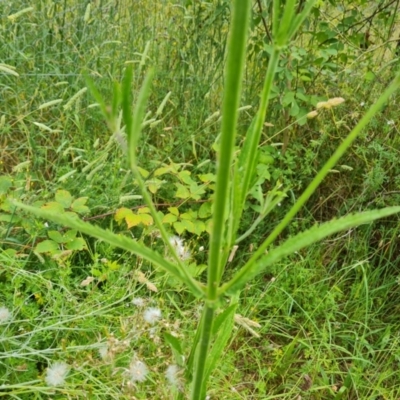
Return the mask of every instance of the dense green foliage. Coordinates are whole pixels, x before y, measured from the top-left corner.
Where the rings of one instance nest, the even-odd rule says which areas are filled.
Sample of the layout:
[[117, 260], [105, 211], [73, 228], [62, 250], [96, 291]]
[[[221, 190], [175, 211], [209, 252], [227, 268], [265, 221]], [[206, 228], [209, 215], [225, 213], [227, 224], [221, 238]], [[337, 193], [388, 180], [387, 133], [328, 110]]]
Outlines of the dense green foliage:
[[[63, 3], [40, 1], [25, 9], [24, 1], [1, 5], [0, 77], [2, 97], [1, 125], [0, 228], [0, 396], [19, 398], [133, 398], [171, 398], [182, 386], [183, 374], [179, 375], [174, 389], [163, 374], [169, 365], [183, 366], [200, 312], [197, 298], [185, 290], [179, 275], [166, 275], [165, 264], [174, 268], [127, 162], [123, 122], [111, 97], [127, 65], [134, 64], [134, 88], [138, 91], [149, 67], [155, 67], [155, 76], [136, 157], [143, 182], [151, 195], [167, 231], [186, 239], [183, 256], [190, 276], [204, 282], [216, 175], [214, 163], [219, 146], [220, 109], [231, 2], [164, 1], [132, 7], [128, 1], [83, 3], [67, 0]], [[400, 358], [398, 304], [399, 217], [394, 216], [349, 230], [276, 262], [244, 288], [223, 360], [211, 377], [210, 398], [232, 398], [395, 399], [400, 396], [398, 370]], [[317, 4], [289, 46], [281, 52], [261, 142], [257, 150], [255, 175], [251, 177], [251, 197], [246, 200], [238, 235], [244, 235], [223, 276], [231, 278], [283, 217], [333, 152], [398, 72], [396, 5], [388, 2], [373, 6], [361, 1], [338, 6], [333, 0], [330, 4]], [[398, 94], [394, 95], [374, 118], [285, 231], [281, 232], [275, 245], [316, 224], [357, 211], [399, 205]], [[258, 106], [268, 59], [272, 56], [270, 11], [267, 2], [254, 0], [236, 147], [240, 145]], [[13, 199], [61, 214], [80, 216], [98, 226], [135, 238], [164, 256], [157, 266], [104, 242], [81, 234], [80, 227], [68, 229], [14, 208]], [[46, 384], [46, 369], [57, 361], [67, 362], [71, 369], [64, 385], [55, 389]], [[128, 370], [134, 356], [146, 362], [150, 372], [148, 381], [132, 384]], [[107, 101], [108, 127], [88, 90], [84, 74], [88, 75]], [[163, 317], [154, 327], [131, 299], [144, 298], [144, 307], [159, 307]], [[305, 117], [321, 101], [340, 96], [347, 100], [340, 106], [323, 110], [313, 120]], [[265, 220], [252, 228], [262, 208], [266, 191], [276, 200]], [[235, 311], [229, 308], [215, 323], [223, 325], [225, 316]]]

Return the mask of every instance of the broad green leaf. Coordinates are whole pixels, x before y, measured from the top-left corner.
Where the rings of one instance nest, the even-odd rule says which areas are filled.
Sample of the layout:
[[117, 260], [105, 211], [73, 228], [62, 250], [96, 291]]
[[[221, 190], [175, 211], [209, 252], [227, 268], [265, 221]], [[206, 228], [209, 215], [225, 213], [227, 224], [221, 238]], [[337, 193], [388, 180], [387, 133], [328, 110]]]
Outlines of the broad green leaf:
[[174, 207], [169, 207], [168, 210], [170, 213], [176, 216], [179, 216], [179, 212], [178, 208]]
[[71, 209], [75, 212], [81, 214], [85, 214], [89, 212], [90, 211], [88, 207], [85, 205], [88, 199], [88, 197], [81, 197], [74, 200], [71, 205]]
[[179, 171], [178, 175], [181, 180], [185, 183], [189, 185], [190, 185], [195, 182], [193, 180], [191, 177], [191, 172], [186, 170], [184, 170], [180, 172]]
[[199, 218], [207, 218], [211, 216], [211, 202], [204, 202], [200, 207], [198, 213]]
[[167, 214], [163, 217], [162, 222], [165, 223], [169, 223], [167, 224], [173, 223], [177, 221], [177, 217], [175, 215], [171, 214]]
[[180, 215], [180, 217], [181, 219], [192, 220], [197, 218], [197, 212], [195, 211], [190, 210]]
[[36, 245], [35, 250], [36, 252], [41, 253], [53, 253], [59, 250], [59, 246], [58, 245], [55, 241], [51, 240], [44, 240]]
[[184, 232], [185, 228], [186, 229], [184, 225], [180, 222], [178, 221], [174, 223], [173, 224], [173, 225], [175, 229], [179, 236], [180, 235]]
[[186, 230], [191, 233], [195, 233], [195, 228], [194, 223], [190, 220], [181, 220], [181, 223], [185, 230]]
[[179, 183], [174, 184], [177, 186], [177, 191], [175, 195], [175, 197], [182, 198], [182, 199], [186, 199], [190, 197], [191, 195], [187, 187]]
[[149, 176], [149, 172], [146, 170], [140, 167], [137, 167], [138, 170], [142, 176], [142, 177], [147, 178]]
[[68, 191], [64, 190], [58, 190], [56, 193], [55, 197], [55, 201], [61, 204], [64, 208], [68, 208], [71, 206], [72, 202], [72, 197], [70, 193]]
[[400, 212], [400, 207], [389, 207], [379, 210], [369, 211], [353, 215], [349, 215], [314, 227], [306, 231], [302, 232], [286, 241], [278, 247], [269, 251], [268, 254], [258, 259], [254, 259], [254, 256], [234, 275], [232, 279], [221, 287], [220, 294], [235, 292], [242, 287], [250, 280], [258, 274], [264, 271], [269, 266], [275, 263], [284, 257], [289, 255], [323, 239], [332, 234], [358, 226]]
[[200, 186], [195, 183], [194, 183], [190, 185], [190, 189], [191, 197], [195, 200], [199, 200], [201, 199], [201, 195], [205, 193], [205, 189], [204, 186]]
[[210, 182], [214, 182], [216, 181], [216, 177], [215, 174], [209, 173], [207, 174], [202, 174], [198, 175], [199, 178], [202, 182], [206, 183]]
[[154, 171], [154, 176], [160, 176], [170, 172], [173, 171], [173, 168], [170, 166], [166, 167], [163, 167], [159, 168]]
[[206, 226], [204, 222], [200, 220], [196, 220], [192, 221], [194, 225], [194, 233], [197, 235], [199, 235], [206, 230]]
[[59, 244], [63, 243], [67, 240], [65, 238], [60, 232], [56, 231], [48, 231], [48, 237], [53, 241]]
[[83, 250], [87, 248], [85, 240], [82, 238], [78, 237], [70, 241], [66, 244], [66, 248], [69, 250], [74, 250], [79, 251]]
[[64, 213], [64, 207], [58, 202], [51, 202], [47, 203], [41, 207], [44, 210], [53, 212]]
[[76, 229], [71, 229], [67, 231], [66, 231], [64, 235], [64, 236], [66, 239], [67, 240], [74, 240], [76, 238], [77, 234], [78, 233]]
[[0, 195], [6, 194], [12, 185], [12, 179], [6, 176], [0, 176]]

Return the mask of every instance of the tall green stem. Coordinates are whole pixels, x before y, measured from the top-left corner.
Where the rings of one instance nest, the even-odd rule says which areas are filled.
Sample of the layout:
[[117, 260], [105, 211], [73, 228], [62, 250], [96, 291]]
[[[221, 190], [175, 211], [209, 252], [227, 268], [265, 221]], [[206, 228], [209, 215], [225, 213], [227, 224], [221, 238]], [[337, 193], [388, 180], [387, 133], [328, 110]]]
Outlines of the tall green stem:
[[198, 356], [196, 361], [195, 370], [194, 381], [191, 396], [191, 400], [204, 400], [206, 393], [206, 381], [204, 377], [206, 366], [207, 356], [210, 345], [212, 328], [213, 324], [215, 309], [215, 304], [210, 306], [206, 304], [203, 313], [202, 320], [201, 331], [201, 337], [200, 342], [198, 348]]

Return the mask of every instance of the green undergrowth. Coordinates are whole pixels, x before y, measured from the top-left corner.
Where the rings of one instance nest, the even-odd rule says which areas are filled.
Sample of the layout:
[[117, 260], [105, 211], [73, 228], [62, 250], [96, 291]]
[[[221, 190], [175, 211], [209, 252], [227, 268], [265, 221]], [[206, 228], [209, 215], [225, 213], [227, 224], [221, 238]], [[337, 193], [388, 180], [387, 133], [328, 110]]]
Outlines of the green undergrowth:
[[[132, 11], [127, 1], [106, 3], [42, 2], [29, 10], [22, 1], [1, 4], [1, 94], [3, 98], [0, 125], [0, 397], [19, 399], [109, 398], [170, 399], [180, 390], [180, 374], [173, 387], [164, 374], [170, 365], [182, 366], [178, 346], [185, 355], [201, 312], [198, 301], [177, 282], [138, 257], [77, 232], [37, 218], [13, 207], [12, 200], [76, 215], [99, 226], [139, 240], [168, 257], [126, 161], [126, 142], [123, 134], [111, 136], [86, 88], [84, 73], [91, 77], [106, 99], [128, 63], [136, 64], [135, 90], [148, 66], [158, 66], [138, 153], [140, 172], [169, 233], [184, 240], [183, 254], [192, 277], [204, 278], [215, 176], [214, 166], [220, 125], [220, 103], [225, 46], [230, 11], [228, 1], [176, 4], [161, 2]], [[399, 276], [398, 261], [400, 254], [398, 216], [393, 216], [334, 236], [276, 264], [244, 288], [231, 339], [210, 381], [210, 399], [399, 399], [400, 395], [398, 371], [400, 360]], [[281, 186], [287, 196], [255, 230], [240, 243], [226, 274], [231, 277], [246, 256], [253, 252], [285, 214], [330, 155], [384, 89], [398, 65], [359, 50], [360, 35], [356, 31], [344, 45], [339, 39], [344, 26], [327, 24], [328, 15], [315, 11], [306, 27], [283, 54], [257, 158], [251, 198], [246, 203], [240, 234], [248, 232], [260, 210], [260, 190], [265, 193]], [[396, 95], [374, 119], [280, 237], [278, 242], [318, 223], [357, 211], [400, 204], [398, 112]], [[239, 137], [245, 134], [256, 109], [269, 51], [262, 19], [255, 1], [242, 104], [238, 125]], [[50, 387], [46, 382], [46, 370], [59, 360], [71, 367], [64, 386]], [[129, 370], [132, 357], [145, 361], [150, 373], [147, 381], [131, 384]], [[321, 101], [339, 96], [346, 100], [342, 106], [323, 111], [314, 119], [303, 118]], [[149, 307], [161, 310], [161, 318], [153, 325], [143, 315]], [[311, 36], [314, 52], [306, 48]]]

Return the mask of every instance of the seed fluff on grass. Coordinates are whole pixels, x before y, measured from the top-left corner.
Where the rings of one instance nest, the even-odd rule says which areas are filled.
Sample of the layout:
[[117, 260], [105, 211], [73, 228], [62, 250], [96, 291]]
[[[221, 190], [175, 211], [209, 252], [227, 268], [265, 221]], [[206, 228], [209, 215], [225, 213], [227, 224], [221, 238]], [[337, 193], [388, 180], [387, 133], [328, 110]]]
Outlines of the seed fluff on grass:
[[129, 378], [131, 382], [143, 382], [148, 378], [146, 378], [149, 371], [145, 363], [139, 360], [135, 359], [131, 362], [129, 369], [126, 372], [126, 374]]
[[182, 261], [189, 259], [191, 255], [190, 251], [186, 249], [183, 239], [182, 239], [178, 236], [171, 236], [169, 240], [170, 244], [172, 245], [178, 256]]
[[11, 313], [7, 307], [3, 306], [1, 307], [0, 308], [0, 324], [3, 323], [4, 323], [10, 319], [11, 317]]
[[57, 362], [53, 364], [47, 369], [45, 380], [48, 386], [59, 386], [64, 385], [67, 376], [70, 368], [68, 364], [64, 362]]
[[151, 307], [145, 310], [143, 314], [143, 317], [146, 322], [152, 325], [156, 323], [161, 317], [161, 310], [157, 308]]

